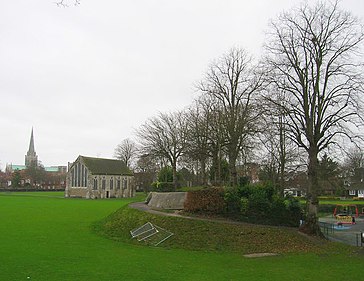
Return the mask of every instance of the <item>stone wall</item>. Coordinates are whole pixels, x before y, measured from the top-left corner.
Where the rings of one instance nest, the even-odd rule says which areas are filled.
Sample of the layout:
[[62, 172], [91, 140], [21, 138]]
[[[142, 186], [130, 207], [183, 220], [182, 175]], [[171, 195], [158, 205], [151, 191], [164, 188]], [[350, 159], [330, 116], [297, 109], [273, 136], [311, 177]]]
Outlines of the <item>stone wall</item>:
[[151, 208], [167, 209], [180, 210], [184, 209], [184, 204], [187, 192], [167, 192], [165, 193], [151, 192], [148, 197], [147, 202], [148, 206], [153, 207]]
[[87, 189], [85, 188], [71, 188], [73, 189], [69, 189], [66, 197], [76, 197], [85, 198], [87, 193]]

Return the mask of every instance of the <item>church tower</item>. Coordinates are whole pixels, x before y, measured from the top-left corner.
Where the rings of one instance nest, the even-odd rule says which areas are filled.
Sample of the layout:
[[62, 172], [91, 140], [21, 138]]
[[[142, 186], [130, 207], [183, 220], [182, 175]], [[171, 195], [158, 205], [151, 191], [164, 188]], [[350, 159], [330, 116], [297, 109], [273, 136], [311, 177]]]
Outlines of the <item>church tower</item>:
[[25, 154], [25, 166], [28, 167], [34, 166], [37, 167], [38, 165], [38, 157], [36, 154], [34, 147], [34, 142], [33, 129], [32, 127], [30, 142], [29, 146], [29, 150], [28, 151], [26, 156]]

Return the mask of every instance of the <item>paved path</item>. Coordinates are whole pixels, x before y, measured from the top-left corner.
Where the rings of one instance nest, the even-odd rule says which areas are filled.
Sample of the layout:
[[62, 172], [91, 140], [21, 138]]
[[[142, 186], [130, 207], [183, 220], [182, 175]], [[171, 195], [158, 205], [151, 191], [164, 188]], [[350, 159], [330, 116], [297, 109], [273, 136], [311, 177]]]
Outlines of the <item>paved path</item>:
[[134, 203], [129, 204], [129, 207], [140, 210], [146, 212], [158, 215], [168, 216], [177, 217], [191, 218], [191, 217], [180, 215], [178, 211], [172, 212], [174, 213], [168, 212], [159, 211], [148, 206], [146, 203], [142, 202], [136, 202]]

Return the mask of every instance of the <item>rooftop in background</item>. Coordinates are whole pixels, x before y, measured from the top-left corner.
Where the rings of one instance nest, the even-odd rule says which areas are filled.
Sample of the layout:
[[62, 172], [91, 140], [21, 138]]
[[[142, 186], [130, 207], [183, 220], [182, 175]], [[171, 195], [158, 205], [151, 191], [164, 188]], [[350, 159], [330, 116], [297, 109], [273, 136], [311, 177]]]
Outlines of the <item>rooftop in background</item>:
[[93, 174], [115, 175], [133, 175], [133, 174], [130, 169], [126, 166], [124, 162], [119, 160], [113, 159], [96, 158], [83, 156], [80, 155], [78, 158], [82, 159], [84, 163], [89, 169]]
[[13, 171], [17, 170], [22, 171], [20, 170], [25, 170], [27, 167], [24, 165], [15, 165], [11, 164], [7, 166], [11, 166], [10, 167]]
[[[48, 167], [43, 167], [46, 172], [53, 172], [66, 173], [67, 171], [67, 167], [65, 166], [52, 166]], [[21, 171], [26, 169], [28, 168], [24, 165], [18, 165], [11, 164], [7, 165], [6, 169], [11, 172], [16, 170]]]

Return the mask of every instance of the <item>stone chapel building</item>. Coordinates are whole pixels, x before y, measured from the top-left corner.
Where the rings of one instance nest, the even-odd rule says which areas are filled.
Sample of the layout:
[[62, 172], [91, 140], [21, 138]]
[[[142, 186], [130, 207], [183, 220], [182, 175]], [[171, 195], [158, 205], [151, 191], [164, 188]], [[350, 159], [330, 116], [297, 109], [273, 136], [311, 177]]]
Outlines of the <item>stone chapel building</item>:
[[123, 161], [112, 159], [95, 158], [82, 156], [79, 156], [73, 163], [69, 164], [69, 168], [67, 174], [65, 197], [76, 197], [92, 199], [101, 198], [112, 198], [131, 197], [135, 196], [135, 191], [134, 176], [131, 170], [127, 167]]

